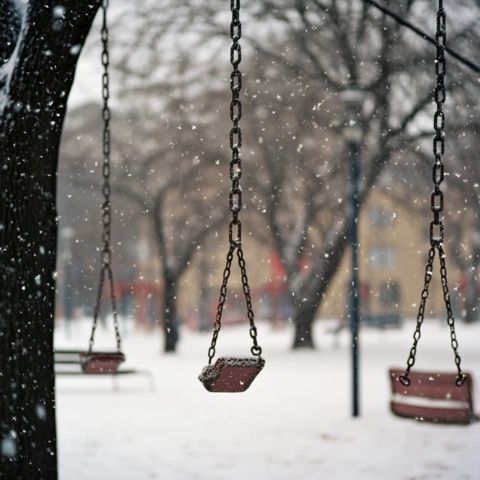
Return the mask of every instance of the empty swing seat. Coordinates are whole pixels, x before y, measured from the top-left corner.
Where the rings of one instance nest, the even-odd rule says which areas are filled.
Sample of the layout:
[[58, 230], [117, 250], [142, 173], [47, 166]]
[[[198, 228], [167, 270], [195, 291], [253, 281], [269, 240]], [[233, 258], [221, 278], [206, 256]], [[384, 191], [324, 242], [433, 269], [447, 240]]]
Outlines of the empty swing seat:
[[80, 359], [81, 367], [84, 373], [95, 374], [109, 374], [116, 373], [120, 364], [125, 361], [125, 355], [121, 352], [80, 352]]
[[242, 392], [248, 389], [251, 384], [258, 374], [263, 368], [265, 364], [264, 360], [260, 358], [244, 358], [222, 357], [217, 360], [215, 364], [206, 366], [199, 375], [199, 379], [207, 390], [211, 392]]
[[408, 386], [404, 386], [398, 379], [405, 371], [400, 369], [391, 369], [389, 372], [393, 396], [390, 404], [392, 413], [400, 417], [411, 418], [421, 421], [437, 423], [462, 424], [468, 424], [477, 420], [474, 412], [472, 391], [473, 387], [472, 376], [467, 373], [465, 383], [458, 388], [455, 383], [457, 373], [421, 372], [410, 372], [409, 377], [412, 383]]

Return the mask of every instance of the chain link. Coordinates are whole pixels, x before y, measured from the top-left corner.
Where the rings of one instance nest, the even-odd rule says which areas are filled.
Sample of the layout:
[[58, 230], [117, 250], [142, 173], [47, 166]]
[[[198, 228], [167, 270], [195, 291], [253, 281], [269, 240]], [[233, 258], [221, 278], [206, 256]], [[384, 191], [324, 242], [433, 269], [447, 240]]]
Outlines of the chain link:
[[111, 113], [109, 105], [110, 92], [109, 87], [109, 33], [107, 19], [107, 12], [109, 4], [109, 0], [103, 0], [102, 7], [102, 18], [101, 37], [102, 47], [101, 60], [103, 68], [102, 81], [102, 93], [103, 105], [102, 112], [103, 124], [102, 147], [103, 158], [102, 169], [103, 183], [102, 188], [103, 202], [101, 206], [102, 212], [102, 236], [101, 267], [97, 295], [93, 315], [93, 322], [91, 334], [89, 342], [89, 353], [93, 351], [95, 333], [97, 326], [101, 305], [104, 282], [107, 280], [110, 286], [109, 292], [112, 310], [116, 340], [117, 351], [121, 351], [121, 339], [117, 313], [117, 308], [113, 274], [111, 264], [112, 257], [111, 238], [111, 223], [112, 219], [111, 206], [111, 190], [110, 183], [111, 163], [110, 159], [111, 147], [111, 131], [110, 127]]
[[454, 354], [457, 370], [456, 385], [460, 387], [467, 380], [461, 369], [461, 358], [458, 352], [458, 343], [455, 328], [455, 321], [452, 309], [448, 284], [445, 254], [443, 246], [444, 232], [444, 225], [441, 217], [444, 207], [444, 195], [440, 188], [445, 176], [443, 158], [445, 151], [445, 115], [443, 108], [446, 98], [445, 78], [446, 68], [445, 50], [446, 46], [446, 15], [443, 5], [443, 0], [439, 0], [438, 4], [436, 34], [435, 38], [436, 44], [436, 58], [435, 63], [436, 85], [434, 89], [434, 98], [436, 109], [433, 119], [435, 134], [433, 140], [433, 146], [434, 162], [432, 172], [432, 177], [434, 188], [431, 195], [431, 208], [433, 215], [433, 219], [430, 224], [430, 249], [426, 269], [424, 286], [422, 292], [416, 327], [413, 337], [414, 341], [410, 351], [405, 372], [399, 378], [400, 382], [406, 386], [410, 385], [409, 373], [415, 362], [417, 350], [417, 345], [421, 335], [421, 327], [423, 323], [426, 303], [429, 293], [429, 287], [433, 272], [433, 263], [436, 249], [439, 254], [441, 279], [444, 300], [447, 312], [447, 320], [450, 330], [451, 346]]
[[232, 125], [229, 135], [229, 139], [231, 152], [230, 171], [231, 188], [229, 194], [229, 209], [232, 216], [229, 226], [229, 248], [219, 298], [211, 345], [208, 351], [209, 365], [215, 356], [216, 344], [221, 327], [222, 314], [227, 295], [227, 286], [231, 271], [232, 262], [236, 250], [237, 258], [241, 273], [242, 288], [245, 298], [250, 329], [250, 336], [253, 342], [251, 349], [253, 355], [261, 357], [262, 349], [258, 344], [256, 327], [251, 295], [242, 245], [242, 225], [239, 219], [239, 213], [242, 208], [242, 190], [240, 184], [240, 180], [242, 176], [242, 164], [240, 156], [240, 149], [242, 145], [242, 133], [239, 123], [242, 116], [242, 105], [240, 99], [240, 93], [242, 85], [242, 74], [239, 67], [242, 57], [240, 41], [242, 33], [242, 26], [240, 20], [240, 0], [231, 0], [231, 11], [232, 15], [230, 27], [230, 36], [232, 43], [230, 50], [230, 62], [232, 66], [232, 71], [230, 77], [230, 89], [231, 93], [230, 114]]

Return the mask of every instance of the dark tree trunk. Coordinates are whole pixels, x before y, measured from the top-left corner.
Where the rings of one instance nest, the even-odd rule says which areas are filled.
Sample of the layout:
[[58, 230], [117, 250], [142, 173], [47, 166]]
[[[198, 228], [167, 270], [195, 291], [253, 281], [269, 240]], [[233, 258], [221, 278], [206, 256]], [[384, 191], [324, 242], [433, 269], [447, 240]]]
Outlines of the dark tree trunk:
[[30, 0], [19, 38], [12, 71], [1, 86], [0, 119], [0, 421], [0, 477], [4, 480], [53, 480], [57, 478], [53, 343], [55, 288], [56, 237], [57, 233], [55, 201], [58, 151], [68, 95], [73, 81], [77, 60], [99, 4], [92, 1], [62, 0]]
[[158, 251], [163, 263], [162, 270], [162, 274], [164, 281], [163, 312], [164, 346], [164, 352], [171, 353], [175, 353], [179, 335], [179, 324], [177, 314], [177, 282], [183, 271], [172, 270], [168, 265], [168, 257], [166, 245], [163, 218], [162, 214], [163, 196], [161, 194], [157, 196], [152, 209], [152, 214], [151, 218], [156, 236]]
[[[309, 303], [306, 307], [303, 302], [295, 305], [295, 334], [292, 348], [315, 348], [312, 333], [312, 326], [318, 309], [334, 277], [351, 241], [351, 222], [348, 214], [342, 227], [337, 233], [333, 239], [329, 240], [322, 259], [315, 264], [310, 274], [303, 280], [298, 293], [295, 297], [309, 299]], [[384, 146], [374, 164], [376, 167], [372, 169], [367, 180], [367, 186], [360, 195], [358, 216], [360, 215], [372, 188], [387, 162], [391, 152]], [[289, 283], [296, 283], [296, 279], [290, 278]]]
[[308, 298], [309, 302], [300, 302], [295, 305], [295, 313], [294, 320], [295, 330], [294, 341], [292, 347], [293, 349], [304, 348], [315, 348], [312, 331], [316, 313], [346, 251], [348, 243], [350, 232], [349, 228], [350, 222], [346, 221], [343, 228], [339, 231], [335, 238], [329, 245], [326, 256], [303, 282], [298, 298]]
[[199, 269], [198, 300], [199, 331], [208, 332], [210, 329], [210, 294], [209, 287], [207, 282], [209, 271], [209, 265], [205, 252], [200, 256]]
[[[478, 304], [477, 283], [476, 273], [477, 269], [475, 264], [472, 268], [468, 275], [465, 298], [465, 317], [464, 319], [466, 323], [472, 323], [478, 320], [479, 316]], [[477, 257], [473, 256], [475, 262]]]
[[313, 338], [313, 334], [312, 329], [317, 309], [317, 305], [315, 305], [307, 309], [296, 309], [294, 320], [295, 329], [292, 349], [315, 349], [315, 344]]
[[175, 352], [179, 336], [179, 324], [177, 314], [177, 286], [176, 281], [169, 273], [164, 275], [165, 280], [164, 295], [164, 313], [163, 322], [165, 343], [164, 346], [164, 351], [168, 353]]

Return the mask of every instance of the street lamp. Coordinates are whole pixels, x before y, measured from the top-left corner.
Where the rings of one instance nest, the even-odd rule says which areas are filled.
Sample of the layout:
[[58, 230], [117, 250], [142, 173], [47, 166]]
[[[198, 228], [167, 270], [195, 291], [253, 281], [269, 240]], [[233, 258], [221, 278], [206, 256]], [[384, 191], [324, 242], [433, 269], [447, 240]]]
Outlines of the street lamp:
[[63, 268], [63, 311], [67, 336], [70, 336], [70, 324], [73, 317], [73, 271], [72, 238], [73, 240], [74, 230], [70, 227], [61, 229], [60, 236], [63, 246], [63, 253], [61, 257]]
[[359, 390], [359, 338], [360, 316], [359, 293], [358, 236], [359, 206], [359, 190], [360, 168], [359, 154], [360, 144], [363, 134], [360, 120], [365, 96], [364, 92], [352, 87], [341, 92], [340, 97], [345, 113], [345, 121], [343, 127], [343, 132], [348, 144], [351, 186], [351, 203], [352, 209], [350, 233], [350, 242], [352, 247], [351, 268], [351, 280], [349, 306], [352, 362], [352, 417], [358, 417], [360, 413]]

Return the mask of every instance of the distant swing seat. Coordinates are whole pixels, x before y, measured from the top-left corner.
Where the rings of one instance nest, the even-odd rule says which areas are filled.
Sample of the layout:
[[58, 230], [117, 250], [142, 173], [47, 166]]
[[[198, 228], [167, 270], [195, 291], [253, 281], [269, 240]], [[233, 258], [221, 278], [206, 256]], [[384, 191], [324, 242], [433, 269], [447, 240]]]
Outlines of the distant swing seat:
[[[66, 350], [56, 349], [54, 352], [55, 375], [59, 376], [78, 377], [111, 377], [114, 381], [120, 377], [135, 375], [144, 377], [148, 380], [151, 391], [155, 390], [155, 384], [153, 376], [151, 372], [145, 370], [129, 369], [119, 369], [120, 361], [115, 367], [111, 364], [108, 366], [103, 363], [96, 362], [90, 357], [89, 362], [82, 363], [81, 356], [87, 353], [83, 350]], [[117, 352], [105, 352], [109, 356], [113, 353], [117, 354]], [[101, 353], [103, 352], [93, 352], [93, 354]], [[116, 382], [113, 387], [117, 387]]]
[[230, 393], [246, 391], [260, 371], [264, 368], [265, 362], [263, 358], [244, 358], [222, 357], [217, 360], [213, 365], [209, 365], [204, 368], [198, 378], [209, 392], [228, 392]]
[[473, 398], [473, 383], [472, 376], [467, 373], [465, 383], [459, 387], [455, 384], [457, 373], [421, 372], [410, 372], [409, 377], [412, 383], [408, 386], [404, 386], [398, 379], [405, 371], [400, 369], [390, 369], [389, 373], [391, 382], [392, 398], [390, 405], [392, 413], [400, 417], [411, 418], [421, 421], [436, 423], [453, 424], [469, 424], [479, 420], [474, 413]]
[[109, 374], [116, 373], [121, 363], [125, 362], [125, 355], [121, 352], [92, 352], [80, 352], [80, 362], [83, 373]]

